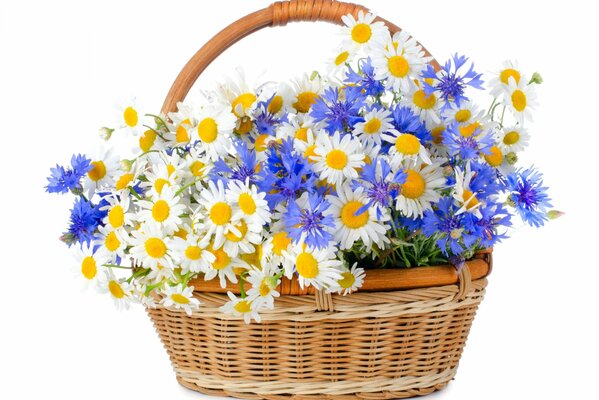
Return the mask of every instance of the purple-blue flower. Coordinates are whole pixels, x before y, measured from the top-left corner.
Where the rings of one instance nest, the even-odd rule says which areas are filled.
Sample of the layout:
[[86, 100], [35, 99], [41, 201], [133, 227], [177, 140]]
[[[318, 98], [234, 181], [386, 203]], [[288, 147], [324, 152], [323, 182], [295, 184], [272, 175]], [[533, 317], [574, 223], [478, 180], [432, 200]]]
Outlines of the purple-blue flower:
[[547, 209], [552, 206], [550, 202], [551, 200], [547, 193], [548, 188], [543, 185], [543, 178], [542, 174], [533, 168], [523, 170], [521, 169], [514, 173], [508, 175], [506, 184], [508, 192], [510, 192], [508, 202], [513, 205], [523, 220], [525, 222], [532, 226], [539, 227], [543, 225], [548, 220], [547, 213]]
[[357, 211], [358, 215], [372, 206], [376, 206], [378, 219], [382, 217], [382, 210], [391, 206], [393, 199], [398, 195], [400, 186], [405, 182], [407, 175], [403, 170], [393, 173], [390, 165], [383, 159], [376, 158], [372, 163], [364, 165], [360, 176], [360, 180], [353, 185], [356, 188], [362, 187], [367, 198], [368, 202]]
[[384, 94], [385, 88], [383, 83], [379, 80], [375, 80], [375, 71], [369, 56], [368, 58], [359, 60], [359, 71], [357, 72], [350, 67], [349, 66], [346, 73], [345, 82], [348, 85], [346, 90], [349, 92], [356, 92], [355, 95], [366, 95], [376, 97], [378, 97]]
[[48, 178], [48, 184], [45, 189], [50, 193], [59, 193], [63, 194], [69, 192], [69, 191], [80, 192], [82, 189], [80, 182], [87, 172], [91, 171], [91, 160], [82, 155], [78, 155], [73, 155], [71, 159], [71, 168], [66, 168], [57, 164], [55, 168], [51, 168], [51, 174]]
[[81, 196], [77, 198], [71, 211], [69, 228], [63, 235], [61, 239], [70, 246], [74, 243], [88, 243], [93, 240], [97, 229], [102, 223], [103, 218], [106, 216], [107, 212], [100, 210], [105, 204], [95, 205]]
[[490, 154], [491, 148], [495, 143], [491, 131], [482, 132], [480, 127], [469, 135], [465, 136], [461, 134], [458, 124], [454, 122], [447, 127], [443, 133], [443, 142], [447, 147], [450, 155], [463, 160], [471, 160], [478, 159], [481, 153], [484, 154]]
[[283, 217], [284, 227], [295, 244], [300, 244], [304, 243], [309, 246], [317, 248], [324, 248], [328, 246], [329, 242], [333, 237], [329, 230], [335, 226], [333, 218], [331, 215], [325, 213], [331, 204], [318, 193], [306, 193], [302, 196], [307, 196], [307, 200], [306, 204], [300, 204], [295, 200], [290, 200], [287, 205], [287, 209]]
[[457, 214], [458, 209], [453, 202], [452, 197], [442, 197], [437, 204], [435, 209], [426, 211], [423, 218], [423, 233], [429, 237], [438, 235], [437, 245], [446, 256], [460, 256], [464, 251], [472, 248], [481, 237], [473, 233], [472, 219], [467, 216], [468, 213]]
[[317, 122], [324, 122], [326, 131], [332, 134], [337, 131], [342, 132], [351, 131], [354, 124], [363, 120], [359, 113], [360, 109], [365, 105], [363, 94], [355, 91], [350, 91], [338, 88], [328, 87], [312, 106], [310, 116]]

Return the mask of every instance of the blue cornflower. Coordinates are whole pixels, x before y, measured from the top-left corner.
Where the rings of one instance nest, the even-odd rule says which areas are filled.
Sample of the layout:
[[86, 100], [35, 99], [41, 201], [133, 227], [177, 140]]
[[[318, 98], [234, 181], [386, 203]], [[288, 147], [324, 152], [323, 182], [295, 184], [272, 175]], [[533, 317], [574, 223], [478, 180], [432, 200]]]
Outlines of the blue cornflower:
[[78, 197], [75, 202], [70, 214], [70, 224], [67, 232], [62, 236], [62, 240], [66, 242], [69, 246], [76, 242], [80, 244], [85, 243], [89, 244], [94, 238], [95, 233], [97, 229], [101, 224], [104, 217], [106, 216], [107, 212], [99, 209], [106, 204], [94, 205], [89, 201], [82, 197]]
[[[323, 95], [319, 97], [313, 105], [310, 114], [315, 122], [325, 121], [325, 129], [331, 134], [337, 131], [343, 132], [350, 131], [354, 124], [363, 120], [359, 113], [360, 109], [365, 105], [364, 98], [362, 94], [355, 91], [349, 91], [342, 89], [344, 96], [341, 96], [340, 89], [331, 87], [327, 87]], [[344, 97], [344, 99], [339, 98]]]
[[485, 248], [489, 248], [493, 246], [498, 242], [506, 238], [508, 236], [504, 233], [506, 232], [500, 233], [497, 228], [511, 226], [511, 216], [507, 210], [500, 204], [488, 202], [485, 205], [479, 208], [482, 218], [477, 218], [471, 213], [467, 213], [466, 217], [472, 219], [471, 224], [474, 233], [480, 240], [480, 245]]
[[483, 89], [482, 86], [483, 82], [481, 78], [482, 75], [474, 71], [474, 65], [472, 64], [466, 73], [462, 75], [457, 71], [469, 60], [464, 56], [460, 56], [456, 53], [451, 59], [447, 61], [441, 70], [437, 73], [429, 63], [426, 70], [422, 74], [423, 78], [428, 78], [433, 79], [433, 84], [424, 83], [423, 91], [428, 95], [436, 91], [440, 92], [440, 97], [444, 99], [445, 103], [443, 109], [447, 108], [452, 101], [459, 107], [461, 102], [469, 99], [464, 94], [465, 90], [468, 86], [479, 89]]
[[547, 208], [551, 207], [550, 199], [547, 193], [548, 188], [543, 185], [543, 178], [542, 174], [533, 168], [523, 170], [521, 169], [514, 173], [508, 175], [506, 184], [507, 188], [510, 193], [508, 203], [514, 206], [523, 220], [530, 225], [537, 227], [542, 226], [547, 219]]
[[447, 127], [443, 133], [443, 142], [447, 147], [451, 156], [466, 160], [470, 160], [477, 159], [481, 153], [486, 154], [491, 154], [491, 147], [496, 143], [491, 132], [492, 131], [484, 132], [479, 128], [470, 135], [466, 136], [462, 135], [458, 125], [454, 122]]
[[256, 112], [254, 118], [255, 125], [259, 134], [267, 134], [272, 136], [275, 135], [275, 128], [282, 123], [287, 121], [287, 116], [285, 113], [283, 116], [279, 117], [269, 111], [269, 106], [276, 95], [272, 95], [268, 100], [259, 102], [257, 106]]
[[390, 206], [394, 198], [398, 195], [400, 186], [405, 182], [407, 175], [402, 169], [394, 173], [388, 163], [383, 159], [375, 159], [372, 163], [364, 165], [359, 179], [354, 186], [355, 188], [362, 187], [369, 201], [356, 212], [359, 214], [367, 210], [372, 206], [375, 206], [377, 210], [377, 217], [381, 219], [383, 215], [382, 210]]
[[50, 193], [66, 193], [70, 191], [78, 193], [82, 192], [82, 187], [80, 183], [82, 177], [92, 169], [91, 160], [82, 155], [73, 155], [71, 159], [71, 168], [65, 168], [57, 164], [55, 168], [51, 168], [51, 176], [47, 178], [49, 182], [45, 189]]
[[418, 116], [414, 114], [412, 110], [408, 107], [397, 105], [392, 109], [393, 124], [396, 130], [402, 133], [409, 133], [415, 135], [423, 144], [432, 140], [432, 135]]
[[298, 199], [289, 201], [287, 205], [287, 209], [283, 217], [283, 221], [287, 232], [295, 244], [305, 244], [312, 247], [319, 248], [326, 248], [332, 238], [329, 228], [334, 228], [335, 224], [332, 216], [325, 213], [331, 204], [318, 193], [305, 193]]
[[423, 220], [423, 233], [429, 237], [438, 235], [437, 245], [446, 256], [460, 256], [464, 251], [472, 248], [480, 238], [480, 237], [473, 233], [472, 219], [467, 217], [466, 213], [457, 214], [458, 209], [454, 204], [451, 197], [442, 197], [439, 201], [435, 210], [427, 210], [424, 215]]
[[251, 183], [256, 183], [258, 176], [256, 172], [257, 168], [256, 153], [248, 148], [246, 143], [240, 140], [234, 140], [233, 145], [237, 153], [235, 166], [231, 166], [221, 159], [216, 160], [212, 169], [210, 172], [210, 178], [215, 181], [224, 178], [234, 179], [243, 182], [247, 180]]
[[365, 59], [361, 59], [358, 64], [359, 68], [358, 72], [354, 71], [351, 67], [348, 68], [345, 79], [345, 83], [348, 84], [347, 89], [348, 92], [356, 92], [356, 95], [362, 95], [378, 97], [385, 93], [385, 87], [381, 80], [375, 79], [375, 71], [370, 57]]

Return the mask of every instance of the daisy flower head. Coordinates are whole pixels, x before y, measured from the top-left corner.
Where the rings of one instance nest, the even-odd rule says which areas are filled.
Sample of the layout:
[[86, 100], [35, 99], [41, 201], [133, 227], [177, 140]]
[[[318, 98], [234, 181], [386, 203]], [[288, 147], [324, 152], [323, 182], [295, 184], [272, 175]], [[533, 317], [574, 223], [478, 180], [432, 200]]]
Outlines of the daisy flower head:
[[389, 133], [395, 131], [394, 127], [392, 123], [393, 119], [389, 110], [383, 108], [379, 109], [374, 108], [363, 116], [364, 121], [355, 124], [353, 130], [353, 135], [359, 139], [362, 143], [367, 144], [373, 143], [377, 145], [381, 145], [381, 139], [383, 134]]
[[423, 121], [424, 121], [427, 127], [438, 125], [441, 122], [439, 108], [439, 101], [437, 93], [435, 92], [428, 94], [421, 88], [422, 84], [418, 82], [401, 100], [401, 104], [408, 107]]
[[522, 78], [518, 84], [512, 76], [508, 82], [508, 86], [504, 91], [503, 103], [512, 114], [518, 123], [522, 125], [525, 120], [532, 121], [532, 111], [537, 105], [537, 100], [534, 85], [526, 83]]
[[176, 309], [183, 309], [188, 316], [191, 316], [193, 311], [199, 308], [200, 301], [193, 297], [193, 287], [185, 287], [181, 284], [174, 286], [168, 286], [162, 291], [163, 297], [159, 303], [165, 307], [173, 307]]
[[168, 128], [169, 132], [164, 135], [165, 137], [167, 146], [171, 148], [180, 147], [184, 147], [188, 145], [192, 139], [192, 132], [194, 128], [194, 124], [190, 118], [186, 118], [182, 120], [176, 119], [171, 123], [167, 123]]
[[308, 76], [306, 73], [302, 77], [293, 81], [294, 91], [295, 96], [293, 101], [292, 106], [299, 115], [309, 113], [312, 106], [321, 95], [324, 87], [324, 83], [319, 75]]
[[455, 177], [456, 183], [453, 192], [453, 197], [460, 207], [455, 214], [460, 214], [466, 212], [470, 212], [478, 218], [482, 218], [479, 208], [484, 204], [477, 198], [477, 193], [471, 190], [471, 182], [476, 173], [470, 169], [470, 163], [467, 163], [464, 170], [458, 166], [455, 167]]
[[225, 234], [225, 240], [223, 246], [224, 251], [231, 257], [237, 257], [240, 253], [245, 254], [255, 253], [256, 247], [254, 247], [262, 242], [262, 225], [248, 224], [245, 220], [241, 219]]
[[71, 159], [71, 166], [66, 168], [63, 167], [57, 164], [55, 168], [51, 168], [51, 175], [47, 178], [48, 184], [45, 188], [48, 193], [58, 193], [62, 194], [70, 192], [77, 193], [81, 193], [83, 189], [81, 185], [81, 180], [93, 167], [90, 159], [83, 155], [79, 154], [80, 155], [73, 155]]
[[428, 62], [432, 59], [425, 56], [421, 46], [404, 30], [395, 34], [392, 39], [388, 41], [386, 45], [377, 50], [373, 55], [373, 63], [376, 73], [376, 79], [386, 81], [386, 86], [396, 92], [406, 93], [414, 88], [414, 79], [418, 78]]
[[103, 220], [104, 225], [114, 230], [125, 230], [125, 226], [132, 226], [133, 222], [132, 213], [130, 212], [130, 201], [129, 196], [122, 195], [118, 196], [114, 194], [102, 197], [107, 204], [99, 209], [106, 212], [106, 216]]
[[260, 306], [259, 302], [252, 301], [248, 297], [244, 298], [238, 297], [229, 291], [227, 294], [230, 300], [221, 307], [220, 312], [237, 317], [243, 317], [246, 324], [250, 323], [253, 318], [258, 323], [262, 322], [259, 314]]
[[444, 110], [443, 110], [442, 114], [447, 124], [455, 122], [459, 124], [465, 124], [463, 125], [474, 123], [484, 118], [484, 112], [481, 110], [479, 110], [475, 103], [474, 103], [469, 100], [463, 100], [459, 106], [455, 103], [449, 103], [452, 105]]
[[226, 106], [218, 104], [212, 104], [202, 108], [199, 113], [196, 131], [199, 140], [195, 147], [205, 153], [210, 160], [215, 161], [229, 154], [231, 150], [231, 136], [235, 126], [236, 118]]
[[213, 249], [219, 249], [224, 243], [226, 234], [233, 230], [236, 234], [240, 232], [235, 226], [239, 221], [239, 214], [237, 211], [237, 207], [227, 201], [223, 181], [219, 179], [216, 184], [213, 180], [208, 181], [208, 188], [202, 188], [197, 199], [198, 203], [205, 208], [205, 217], [200, 227], [206, 231], [204, 241], [209, 241], [212, 236]]
[[291, 245], [288, 251], [283, 252], [285, 257], [283, 263], [286, 277], [287, 276], [290, 280], [294, 273], [297, 273], [298, 282], [301, 288], [305, 286], [313, 286], [318, 290], [331, 287], [336, 287], [338, 279], [341, 279], [340, 270], [342, 266], [342, 262], [336, 257], [334, 248], [330, 247], [319, 249], [309, 247], [304, 244], [299, 245]]
[[87, 193], [88, 199], [91, 199], [94, 194], [98, 191], [111, 188], [114, 184], [114, 177], [119, 169], [119, 158], [113, 153], [112, 149], [105, 148], [101, 148], [96, 156], [91, 163], [91, 169], [88, 171], [83, 184], [84, 189]]
[[140, 186], [149, 193], [149, 197], [153, 199], [159, 198], [162, 192], [166, 188], [171, 188], [176, 191], [179, 184], [177, 179], [177, 175], [173, 173], [172, 169], [169, 169], [168, 166], [161, 163], [153, 164], [153, 168], [145, 172], [146, 181], [142, 182]]
[[206, 177], [212, 168], [213, 164], [207, 156], [196, 148], [191, 148], [188, 154], [186, 154], [185, 159], [186, 163], [185, 167], [186, 175], [192, 181], [200, 179]]
[[158, 226], [167, 234], [171, 234], [177, 230], [182, 221], [180, 217], [187, 209], [185, 205], [180, 203], [181, 198], [174, 193], [172, 187], [164, 187], [160, 194], [151, 201], [145, 200], [140, 200], [137, 203], [141, 209], [138, 213], [138, 219], [143, 222], [148, 222]]
[[404, 216], [410, 218], [421, 217], [426, 209], [430, 209], [433, 203], [436, 203], [440, 197], [439, 191], [445, 188], [446, 183], [446, 179], [443, 174], [442, 162], [433, 159], [431, 164], [425, 164], [420, 161], [411, 163], [405, 170], [406, 176], [405, 181], [402, 185], [396, 200], [396, 209], [402, 212]]
[[389, 241], [385, 234], [389, 228], [385, 223], [389, 221], [390, 217], [387, 211], [381, 212], [377, 212], [377, 207], [369, 206], [370, 200], [364, 191], [364, 188], [360, 187], [353, 190], [348, 185], [344, 185], [337, 188], [336, 195], [329, 195], [325, 198], [331, 203], [330, 212], [335, 221], [334, 238], [339, 245], [341, 250], [350, 249], [356, 241], [360, 240], [369, 251], [374, 243], [380, 248], [384, 248]]
[[247, 293], [247, 298], [253, 302], [259, 304], [263, 307], [270, 309], [274, 309], [274, 299], [280, 295], [276, 289], [280, 283], [279, 268], [274, 267], [272, 263], [266, 263], [262, 269], [263, 270], [253, 269], [250, 270], [246, 279], [252, 286]]
[[83, 244], [80, 246], [75, 246], [72, 253], [77, 263], [75, 270], [77, 276], [81, 277], [84, 283], [84, 287], [86, 288], [91, 284], [98, 284], [100, 275], [102, 274], [105, 269], [104, 264], [108, 263], [109, 259], [106, 253], [99, 251], [94, 251], [96, 247], [96, 243], [90, 243], [88, 244]]
[[514, 126], [505, 128], [499, 132], [499, 139], [498, 144], [501, 149], [506, 153], [513, 152], [517, 153], [525, 149], [528, 144], [530, 139], [530, 135], [527, 129], [519, 125]]
[[361, 151], [361, 145], [357, 140], [353, 139], [351, 135], [345, 135], [341, 137], [339, 132], [335, 132], [332, 136], [324, 135], [317, 137], [316, 144], [314, 151], [315, 155], [310, 157], [315, 162], [314, 167], [314, 171], [319, 174], [320, 180], [326, 180], [329, 184], [340, 185], [347, 179], [355, 179], [359, 176], [357, 170], [364, 165], [364, 155]]
[[322, 198], [319, 194], [305, 192], [296, 200], [288, 200], [287, 209], [282, 218], [285, 227], [285, 231], [289, 232], [294, 244], [304, 244], [316, 248], [327, 248], [332, 237], [331, 231], [335, 225], [332, 217], [326, 212], [330, 205], [328, 201]]
[[132, 231], [131, 236], [129, 240], [131, 245], [130, 254], [138, 263], [150, 268], [158, 268], [158, 266], [172, 267], [174, 265], [173, 256], [172, 239], [165, 234], [158, 224], [152, 223], [146, 223], [141, 225], [139, 229]]
[[508, 204], [514, 207], [524, 222], [532, 226], [537, 227], [542, 226], [548, 219], [547, 214], [548, 208], [552, 207], [551, 200], [547, 193], [548, 188], [543, 185], [543, 175], [532, 167], [528, 169], [521, 169], [507, 177], [507, 188], [509, 193]]
[[206, 249], [206, 244], [202, 243], [199, 236], [195, 234], [187, 234], [185, 238], [178, 237], [174, 237], [173, 248], [176, 253], [176, 258], [181, 268], [183, 275], [189, 272], [198, 273], [206, 273], [214, 262], [216, 258], [214, 254], [210, 252]]
[[[237, 123], [243, 124], [249, 121], [245, 119], [252, 115], [257, 105], [258, 95], [256, 88], [261, 85], [249, 85], [244, 72], [241, 68], [236, 68], [235, 73], [233, 78], [226, 78], [226, 83], [218, 85], [215, 100], [224, 104], [228, 104], [231, 111], [237, 119]], [[248, 133], [249, 129], [240, 129], [238, 125], [237, 133]], [[249, 126], [251, 129], [251, 120]]]
[[516, 84], [519, 84], [523, 76], [518, 65], [516, 61], [507, 60], [502, 63], [502, 67], [496, 74], [489, 82], [489, 86], [491, 89], [490, 94], [494, 97], [498, 97], [504, 93], [507, 88], [508, 90], [510, 78], [514, 80]]
[[129, 191], [134, 191], [136, 193], [141, 195], [143, 191], [140, 186], [136, 186], [140, 183], [140, 176], [146, 172], [147, 162], [146, 158], [139, 158], [131, 163], [129, 160], [121, 160], [121, 167], [114, 177], [115, 184], [114, 185], [114, 189], [122, 196], [127, 196]]
[[273, 228], [273, 230], [268, 236], [266, 240], [263, 245], [263, 249], [264, 253], [269, 260], [276, 265], [280, 264], [283, 259], [285, 251], [289, 251], [292, 241], [292, 239], [286, 231]]
[[384, 23], [380, 21], [375, 21], [376, 15], [359, 11], [357, 18], [350, 14], [342, 16], [342, 20], [345, 26], [341, 32], [344, 38], [342, 47], [351, 53], [358, 51], [368, 52], [375, 47], [382, 44], [389, 35], [388, 29]]
[[336, 293], [345, 295], [350, 294], [354, 292], [360, 288], [363, 284], [365, 275], [365, 271], [363, 268], [357, 267], [357, 261], [350, 269], [348, 268], [341, 272], [341, 279], [338, 280], [338, 290], [336, 290]]
[[267, 99], [267, 105], [266, 110], [270, 115], [281, 116], [285, 114], [287, 110], [291, 108], [291, 104], [295, 101], [295, 93], [289, 84], [285, 82], [281, 82], [276, 87], [268, 86], [264, 87], [260, 95]]
[[146, 153], [152, 150], [158, 150], [156, 151], [164, 150], [166, 146], [165, 140], [159, 135], [155, 129], [145, 128], [147, 129], [143, 130], [138, 139], [137, 146], [133, 151], [137, 151], [141, 150], [141, 152]]
[[352, 62], [356, 55], [356, 53], [349, 50], [343, 47], [340, 47], [335, 51], [333, 56], [327, 60], [327, 72], [333, 76], [342, 72], [346, 70], [344, 69]]
[[245, 182], [237, 180], [233, 180], [229, 181], [226, 193], [227, 202], [234, 205], [235, 211], [234, 220], [242, 219], [247, 223], [251, 225], [256, 225], [261, 227], [270, 221], [270, 212], [267, 201], [265, 199], [265, 193], [258, 191], [257, 186], [249, 183], [249, 178], [245, 178]]
[[105, 273], [105, 278], [100, 283], [100, 291], [104, 293], [108, 293], [113, 300], [114, 303], [118, 310], [128, 309], [132, 301], [134, 301], [132, 286], [123, 278], [117, 279], [112, 271], [107, 270]]
[[131, 99], [131, 100], [122, 104], [117, 106], [118, 112], [116, 120], [116, 125], [118, 128], [131, 133], [136, 136], [145, 131], [144, 125], [146, 122], [146, 117], [144, 113], [137, 103], [136, 99]]
[[393, 144], [390, 149], [389, 153], [391, 157], [395, 158], [400, 164], [404, 160], [422, 160], [430, 165], [431, 161], [428, 150], [423, 145], [420, 140], [416, 135], [409, 133], [403, 133], [396, 131], [392, 131], [382, 136], [384, 140]]
[[238, 282], [235, 270], [243, 269], [241, 270], [249, 269], [249, 265], [244, 261], [238, 257], [233, 257], [229, 256], [223, 247], [217, 248], [216, 249], [212, 243], [206, 249], [214, 256], [214, 260], [208, 270], [205, 274], [204, 279], [207, 281], [213, 279], [218, 276], [221, 288], [225, 288], [227, 278], [231, 283], [236, 283]]
[[105, 226], [99, 226], [98, 228], [97, 243], [101, 245], [100, 249], [109, 257], [111, 262], [114, 262], [119, 259], [124, 259], [126, 256], [125, 252], [127, 245], [127, 241], [128, 235], [126, 231], [122, 230], [118, 231]]

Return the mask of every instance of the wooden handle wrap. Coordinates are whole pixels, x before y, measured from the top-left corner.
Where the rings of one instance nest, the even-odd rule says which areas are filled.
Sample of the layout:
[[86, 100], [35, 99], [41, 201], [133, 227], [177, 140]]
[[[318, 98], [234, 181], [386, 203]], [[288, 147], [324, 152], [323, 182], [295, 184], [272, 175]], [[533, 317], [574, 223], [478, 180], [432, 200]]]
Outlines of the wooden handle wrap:
[[[289, 22], [304, 21], [322, 21], [342, 25], [341, 16], [351, 14], [357, 17], [359, 11], [369, 11], [364, 6], [332, 0], [291, 0], [276, 2], [268, 7], [245, 16], [230, 25], [218, 33], [203, 46], [188, 62], [180, 72], [168, 93], [162, 107], [162, 113], [167, 113], [176, 110], [178, 102], [183, 101], [200, 74], [224, 51], [238, 41], [250, 34], [267, 26], [283, 26]], [[375, 19], [384, 22], [392, 34], [401, 31], [399, 27], [381, 18]], [[429, 63], [437, 70], [441, 69], [438, 62], [434, 59]], [[431, 56], [429, 52], [423, 47], [426, 56]]]

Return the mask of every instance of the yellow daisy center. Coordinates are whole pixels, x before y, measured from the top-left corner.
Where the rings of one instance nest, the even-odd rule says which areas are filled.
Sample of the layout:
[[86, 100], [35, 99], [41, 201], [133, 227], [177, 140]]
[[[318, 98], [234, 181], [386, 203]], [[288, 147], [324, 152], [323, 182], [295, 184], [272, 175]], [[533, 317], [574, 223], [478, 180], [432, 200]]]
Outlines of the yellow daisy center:
[[197, 246], [193, 245], [186, 247], [185, 254], [186, 258], [190, 259], [191, 260], [196, 260], [200, 259], [202, 253], [202, 249], [201, 249]]
[[155, 221], [159, 222], [163, 222], [169, 217], [170, 213], [170, 207], [168, 203], [164, 200], [163, 201], [162, 199], [155, 202], [152, 208], [152, 216]]
[[364, 132], [367, 134], [373, 134], [378, 133], [382, 125], [381, 120], [378, 118], [374, 117], [364, 124]]
[[92, 169], [88, 172], [88, 176], [92, 181], [96, 181], [96, 182], [104, 178], [105, 177], [107, 172], [106, 167], [103, 161], [94, 161], [90, 164], [92, 165]]
[[283, 249], [284, 250], [286, 250], [291, 242], [291, 238], [288, 237], [286, 232], [279, 232], [275, 234], [274, 233], [272, 242], [273, 246], [273, 252], [281, 257]]
[[469, 137], [473, 135], [481, 126], [479, 122], [475, 122], [467, 125], [460, 126], [459, 129], [461, 136], [465, 137]]
[[205, 166], [203, 162], [195, 160], [190, 166], [190, 171], [194, 176], [199, 177], [203, 176], [203, 170]]
[[509, 131], [511, 132], [506, 133], [504, 137], [503, 138], [503, 143], [507, 145], [512, 145], [517, 143], [520, 139], [520, 135], [518, 132], [514, 131]]
[[173, 174], [176, 170], [175, 166], [171, 165], [173, 164], [168, 164], [167, 167], [167, 173], [169, 177]]
[[174, 234], [174, 236], [178, 237], [184, 240], [188, 239], [187, 238], [188, 232], [183, 228], [179, 228]]
[[93, 279], [96, 276], [97, 272], [97, 265], [95, 260], [92, 256], [88, 256], [84, 258], [83, 259], [81, 265], [81, 272], [84, 277], [89, 280]]
[[497, 167], [501, 165], [503, 161], [503, 155], [501, 150], [496, 146], [492, 146], [490, 150], [490, 154], [486, 155], [484, 155], [485, 160], [489, 163], [488, 164], [494, 167]]
[[304, 157], [310, 162], [312, 163], [316, 162], [310, 157], [314, 156], [317, 156], [315, 152], [316, 146], [317, 145], [311, 145], [307, 147], [304, 153]]
[[116, 190], [121, 190], [126, 188], [130, 184], [134, 177], [134, 174], [128, 173], [120, 176], [115, 185]]
[[372, 30], [370, 26], [365, 23], [358, 23], [352, 28], [351, 33], [352, 40], [360, 44], [363, 44], [369, 41], [372, 35]]
[[326, 162], [327, 166], [333, 169], [340, 170], [346, 167], [348, 162], [348, 158], [347, 154], [343, 151], [338, 149], [334, 149], [327, 154], [326, 158]]
[[275, 95], [270, 102], [267, 108], [267, 112], [274, 114], [278, 113], [282, 108], [283, 104], [283, 100], [282, 96], [278, 95]]
[[187, 129], [181, 123], [177, 128], [175, 137], [177, 142], [180, 143], [188, 142], [190, 139]]
[[254, 200], [250, 194], [246, 193], [241, 193], [239, 196], [239, 200], [238, 200], [240, 208], [245, 214], [250, 215], [254, 214], [256, 210], [256, 204]]
[[350, 271], [346, 271], [341, 274], [342, 278], [338, 281], [338, 283], [341, 288], [348, 289], [352, 287], [355, 282], [355, 277]]
[[214, 224], [219, 225], [223, 225], [227, 223], [231, 219], [232, 213], [232, 209], [227, 203], [223, 202], [218, 202], [214, 204], [210, 210], [210, 218]]
[[124, 225], [124, 212], [122, 206], [118, 205], [116, 205], [112, 207], [108, 213], [107, 217], [110, 224], [113, 228], [118, 228]]
[[250, 108], [257, 98], [255, 94], [251, 93], [243, 93], [236, 98], [232, 103], [232, 109], [234, 114], [238, 117], [242, 117], [247, 109]]
[[164, 242], [159, 238], [152, 237], [145, 241], [145, 248], [146, 252], [150, 257], [155, 258], [160, 258], [164, 256], [167, 252], [167, 248]]
[[132, 107], [126, 107], [123, 113], [123, 117], [125, 122], [127, 126], [131, 127], [135, 127], [138, 123], [139, 118], [138, 117], [138, 112]]
[[299, 112], [303, 113], [307, 113], [310, 109], [311, 105], [315, 102], [318, 96], [316, 93], [309, 91], [298, 93], [297, 98], [297, 102], [293, 103], [293, 107]]
[[117, 281], [113, 280], [111, 280], [108, 285], [109, 290], [112, 296], [118, 299], [124, 298], [125, 294], [121, 286]]
[[466, 189], [464, 189], [463, 194], [462, 196], [465, 203], [466, 209], [470, 209], [474, 207], [479, 204], [479, 201], [470, 190]]
[[266, 280], [262, 280], [262, 281], [259, 288], [259, 292], [262, 297], [267, 296], [271, 291], [271, 289]]
[[471, 117], [471, 111], [467, 109], [463, 109], [456, 112], [455, 116], [455, 120], [460, 123], [462, 123], [468, 121]]
[[143, 135], [139, 138], [139, 146], [142, 151], [145, 152], [150, 151], [153, 146], [155, 142], [156, 137], [157, 137], [156, 133], [152, 130], [146, 130]]
[[317, 261], [312, 254], [305, 252], [301, 252], [297, 257], [295, 262], [297, 271], [300, 276], [307, 279], [313, 279], [317, 277], [319, 273], [319, 269]]
[[211, 266], [217, 270], [221, 270], [228, 266], [230, 264], [231, 260], [231, 259], [224, 250], [225, 249], [221, 248], [217, 250], [213, 250], [209, 251], [215, 256], [215, 259]]
[[171, 299], [176, 303], [181, 304], [189, 304], [190, 302], [190, 301], [187, 297], [183, 295], [178, 293], [175, 293], [171, 295]]
[[408, 73], [410, 68], [408, 61], [404, 57], [400, 55], [389, 57], [388, 61], [388, 65], [389, 71], [392, 75], [396, 77], [401, 78], [405, 77]]
[[240, 258], [244, 261], [253, 266], [258, 267], [256, 268], [261, 269], [261, 262], [263, 254], [262, 248], [261, 244], [255, 246], [255, 250], [253, 253], [249, 253], [240, 255]]
[[415, 135], [411, 134], [405, 134], [398, 136], [395, 143], [395, 147], [398, 152], [407, 155], [415, 155], [419, 153], [420, 147], [420, 141]]
[[116, 234], [113, 230], [107, 234], [107, 235], [105, 239], [105, 244], [106, 248], [111, 252], [114, 252], [120, 247], [121, 243]]
[[349, 52], [348, 51], [344, 51], [344, 52], [339, 53], [336, 57], [334, 61], [335, 65], [338, 66], [346, 62], [349, 56]]
[[308, 128], [302, 127], [303, 128], [299, 128], [295, 133], [295, 138], [301, 140], [305, 142], [307, 142], [308, 139], [307, 134]]
[[167, 180], [163, 178], [159, 178], [155, 180], [154, 187], [157, 193], [160, 194], [161, 194], [163, 189], [165, 185], [168, 186], [170, 186], [170, 182]]
[[245, 236], [248, 230], [247, 224], [243, 221], [242, 220], [239, 224], [235, 226], [239, 231], [241, 235], [237, 236], [234, 232], [230, 231], [229, 232], [225, 234], [226, 239], [233, 242], [238, 242], [242, 240]]
[[239, 127], [237, 127], [235, 131], [240, 134], [246, 134], [250, 132], [252, 128], [253, 124], [252, 120], [248, 117], [244, 117], [239, 119]]
[[197, 130], [198, 130], [198, 134], [201, 140], [206, 143], [211, 143], [215, 141], [218, 133], [216, 121], [212, 118], [204, 118], [199, 124]]
[[265, 134], [260, 134], [256, 139], [255, 144], [255, 148], [257, 152], [262, 152], [266, 150], [266, 143], [265, 145], [266, 139], [271, 135]]
[[527, 103], [527, 99], [525, 93], [521, 90], [517, 89], [512, 93], [511, 98], [513, 106], [516, 110], [516, 111], [521, 112], [526, 108]]
[[251, 305], [246, 300], [242, 300], [235, 304], [234, 309], [238, 312], [242, 314], [244, 314], [250, 312], [251, 312]]
[[512, 77], [515, 79], [516, 84], [518, 84], [520, 80], [520, 74], [517, 70], [509, 68], [504, 70], [500, 72], [500, 78], [501, 82], [507, 85], [509, 84], [509, 78]]
[[431, 134], [433, 138], [433, 143], [437, 144], [441, 144], [443, 140], [443, 138], [442, 133], [443, 133], [445, 129], [444, 126], [440, 126], [436, 127], [431, 130]]
[[362, 202], [353, 200], [354, 201], [350, 201], [343, 206], [341, 210], [340, 217], [343, 224], [347, 227], [351, 229], [357, 229], [362, 227], [366, 225], [369, 219], [369, 211], [367, 210], [357, 215], [356, 214], [359, 209], [365, 205]]
[[401, 189], [401, 194], [405, 197], [411, 199], [417, 199], [425, 192], [426, 184], [424, 179], [419, 172], [411, 169], [406, 170], [407, 175], [406, 180]]
[[427, 96], [423, 90], [417, 90], [413, 96], [413, 103], [418, 107], [422, 109], [432, 109], [435, 105], [437, 100], [433, 93]]

